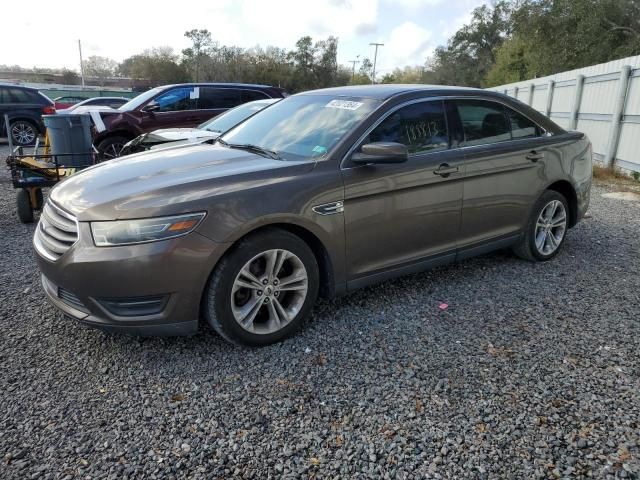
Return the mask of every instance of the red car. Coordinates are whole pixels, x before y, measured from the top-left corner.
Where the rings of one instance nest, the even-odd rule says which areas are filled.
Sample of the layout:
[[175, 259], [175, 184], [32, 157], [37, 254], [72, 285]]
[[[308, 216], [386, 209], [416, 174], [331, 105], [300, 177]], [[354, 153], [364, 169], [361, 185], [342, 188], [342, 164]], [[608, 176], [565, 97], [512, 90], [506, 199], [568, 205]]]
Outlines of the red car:
[[70, 107], [86, 99], [86, 97], [72, 96], [62, 96], [53, 99], [55, 106], [56, 110], [61, 109], [65, 109]]
[[251, 101], [270, 98], [283, 98], [287, 93], [281, 88], [263, 85], [210, 83], [190, 83], [157, 87], [139, 95], [114, 111], [93, 112], [94, 122], [94, 144], [97, 148], [102, 159], [106, 160], [117, 157], [125, 144], [142, 134], [158, 129], [182, 127], [195, 127], [205, 121], [241, 104]]

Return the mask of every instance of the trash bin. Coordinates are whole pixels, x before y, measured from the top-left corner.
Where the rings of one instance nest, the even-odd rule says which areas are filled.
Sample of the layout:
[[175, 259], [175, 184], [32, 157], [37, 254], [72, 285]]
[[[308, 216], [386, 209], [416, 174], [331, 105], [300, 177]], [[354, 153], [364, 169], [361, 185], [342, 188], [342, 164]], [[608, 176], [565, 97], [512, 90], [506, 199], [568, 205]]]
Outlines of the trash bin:
[[85, 166], [93, 163], [92, 156], [92, 142], [90, 129], [91, 125], [91, 118], [89, 114], [57, 114], [53, 115], [43, 115], [43, 122], [47, 129], [52, 155], [66, 155], [59, 158], [59, 163], [67, 167], [72, 166], [78, 167]]

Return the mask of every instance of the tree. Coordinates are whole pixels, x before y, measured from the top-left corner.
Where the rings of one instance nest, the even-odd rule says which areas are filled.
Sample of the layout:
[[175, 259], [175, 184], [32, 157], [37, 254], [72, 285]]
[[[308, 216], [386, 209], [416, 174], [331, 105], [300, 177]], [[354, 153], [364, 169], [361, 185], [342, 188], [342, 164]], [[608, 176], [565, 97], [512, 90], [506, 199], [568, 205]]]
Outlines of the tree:
[[63, 84], [68, 85], [78, 85], [80, 82], [80, 78], [78, 74], [74, 71], [66, 69], [63, 69], [61, 73], [62, 73], [62, 80]]
[[93, 55], [84, 61], [84, 73], [88, 76], [96, 77], [100, 82], [101, 86], [104, 86], [106, 79], [114, 76], [118, 65], [115, 61], [106, 57], [98, 56]]
[[135, 55], [124, 60], [118, 67], [118, 75], [139, 79], [147, 79], [154, 83], [159, 85], [164, 84], [177, 83], [189, 81], [189, 75], [184, 65], [178, 64], [178, 55], [176, 55], [171, 47], [158, 47], [143, 51], [143, 53]]
[[182, 53], [187, 67], [191, 69], [194, 81], [199, 81], [200, 70], [201, 64], [208, 54], [213, 44], [210, 32], [206, 29], [193, 29], [184, 33], [184, 35], [193, 43], [191, 47], [183, 50]]

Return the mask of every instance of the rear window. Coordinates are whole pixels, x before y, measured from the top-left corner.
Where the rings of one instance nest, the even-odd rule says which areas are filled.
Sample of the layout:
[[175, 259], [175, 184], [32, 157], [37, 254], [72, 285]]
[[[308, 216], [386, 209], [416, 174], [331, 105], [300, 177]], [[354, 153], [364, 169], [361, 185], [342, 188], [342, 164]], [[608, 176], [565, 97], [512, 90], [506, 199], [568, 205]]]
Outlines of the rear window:
[[241, 95], [242, 97], [242, 102], [244, 103], [256, 100], [259, 100], [263, 99], [270, 98], [269, 96], [262, 92], [254, 90], [243, 90]]
[[33, 102], [32, 98], [28, 92], [24, 90], [15, 88], [8, 88], [10, 100], [13, 103], [29, 103]]

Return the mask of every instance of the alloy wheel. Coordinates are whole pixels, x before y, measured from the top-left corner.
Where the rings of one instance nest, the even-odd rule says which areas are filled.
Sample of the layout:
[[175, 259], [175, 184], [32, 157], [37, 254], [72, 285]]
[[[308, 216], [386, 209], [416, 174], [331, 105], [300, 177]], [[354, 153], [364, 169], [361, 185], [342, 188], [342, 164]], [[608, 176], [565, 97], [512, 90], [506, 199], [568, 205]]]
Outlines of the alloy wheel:
[[535, 235], [535, 247], [539, 253], [546, 256], [554, 253], [559, 247], [565, 235], [567, 226], [567, 214], [563, 203], [558, 200], [553, 200], [546, 205], [542, 210], [536, 222]]
[[124, 146], [124, 144], [118, 143], [110, 143], [101, 153], [101, 160], [109, 160], [114, 159], [120, 157], [120, 153]]
[[11, 133], [13, 140], [17, 143], [21, 145], [27, 145], [32, 144], [35, 140], [37, 135], [35, 131], [33, 126], [26, 122], [18, 121], [13, 123], [11, 127]]
[[245, 330], [255, 334], [269, 334], [279, 331], [287, 325], [298, 315], [304, 304], [308, 290], [308, 276], [305, 266], [298, 256], [289, 251], [281, 249], [271, 249], [263, 252], [255, 256], [245, 264], [238, 274], [233, 284], [231, 295], [231, 309], [237, 323]]

